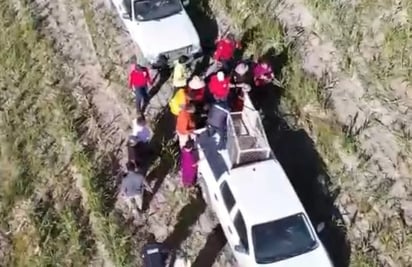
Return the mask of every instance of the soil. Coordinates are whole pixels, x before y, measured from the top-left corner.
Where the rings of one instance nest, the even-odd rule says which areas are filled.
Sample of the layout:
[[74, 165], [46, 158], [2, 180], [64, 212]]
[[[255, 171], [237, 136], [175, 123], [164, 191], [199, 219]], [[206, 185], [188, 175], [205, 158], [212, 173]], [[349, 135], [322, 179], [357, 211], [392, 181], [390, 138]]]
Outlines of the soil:
[[[116, 187], [119, 174], [127, 160], [126, 141], [130, 133], [131, 122], [135, 115], [132, 98], [126, 87], [128, 62], [134, 56], [139, 57], [139, 51], [128, 35], [120, 20], [114, 12], [109, 1], [101, 0], [94, 1], [89, 5], [88, 1], [62, 0], [52, 1], [34, 0], [30, 7], [38, 22], [38, 30], [54, 44], [54, 48], [61, 63], [61, 67], [76, 98], [82, 105], [87, 105], [92, 111], [82, 143], [87, 147], [92, 147], [98, 155], [111, 155], [112, 167], [112, 176], [108, 178], [109, 187]], [[172, 167], [163, 160], [161, 147], [170, 141], [173, 128], [170, 118], [165, 110], [173, 89], [166, 80], [168, 74], [158, 74], [157, 85], [152, 90], [153, 96], [147, 109], [147, 116], [155, 133], [153, 144], [157, 153], [155, 162], [162, 162], [149, 171], [148, 178], [154, 188], [155, 193], [143, 215], [132, 214], [118, 201], [114, 207], [120, 212], [126, 222], [132, 219], [131, 229], [140, 226], [144, 228], [141, 232], [153, 232], [159, 241], [164, 241], [170, 245], [182, 249], [194, 262], [200, 262], [196, 257], [208, 258], [207, 264], [201, 263], [195, 266], [225, 266], [232, 261], [227, 249], [220, 250], [226, 244], [221, 232], [217, 230], [217, 223], [200, 196], [193, 192], [183, 192], [186, 196], [181, 198], [190, 200], [187, 204], [178, 198], [181, 193], [178, 174], [172, 171]], [[105, 266], [114, 266], [103, 244], [98, 244], [98, 259], [94, 264]], [[87, 206], [87, 193], [83, 187], [82, 176], [78, 175], [77, 185], [82, 194], [83, 204]], [[144, 240], [140, 237], [133, 237], [137, 253]]]

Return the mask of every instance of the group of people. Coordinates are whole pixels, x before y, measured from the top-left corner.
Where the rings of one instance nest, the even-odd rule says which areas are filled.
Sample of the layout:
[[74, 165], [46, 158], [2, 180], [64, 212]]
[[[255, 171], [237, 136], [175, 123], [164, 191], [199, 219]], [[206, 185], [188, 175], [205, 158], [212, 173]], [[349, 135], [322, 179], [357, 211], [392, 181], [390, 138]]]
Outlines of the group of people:
[[[180, 152], [181, 181], [183, 186], [190, 187], [195, 185], [197, 172], [196, 129], [206, 127], [209, 136], [217, 136], [217, 150], [225, 149], [227, 116], [232, 112], [243, 111], [244, 93], [255, 90], [260, 90], [265, 85], [273, 81], [274, 75], [271, 65], [267, 60], [261, 59], [257, 61], [249, 60], [235, 60], [235, 52], [242, 47], [232, 34], [228, 34], [227, 36], [216, 41], [216, 49], [213, 55], [213, 63], [203, 75], [196, 75], [191, 71], [189, 59], [185, 56], [181, 56], [174, 64], [172, 81], [174, 89], [173, 95], [169, 102], [170, 111], [174, 118], [176, 135], [179, 144]], [[128, 142], [129, 160], [127, 164], [127, 175], [123, 178], [120, 190], [121, 197], [130, 198], [137, 204], [138, 209], [142, 210], [144, 190], [152, 191], [150, 185], [146, 182], [142, 165], [143, 160], [141, 151], [147, 149], [152, 133], [144, 117], [144, 110], [149, 100], [148, 88], [153, 85], [153, 81], [147, 68], [136, 63], [131, 66], [129, 77], [129, 86], [134, 94], [137, 114], [137, 118], [133, 122], [133, 130]]]
[[169, 104], [171, 111], [176, 118], [176, 133], [178, 137], [180, 147], [183, 148], [189, 140], [193, 140], [196, 136], [194, 133], [195, 129], [206, 126], [210, 136], [218, 132], [219, 140], [218, 149], [224, 149], [226, 119], [228, 112], [239, 112], [243, 110], [244, 98], [244, 92], [248, 92], [252, 90], [260, 90], [261, 87], [273, 81], [274, 75], [271, 65], [267, 60], [261, 59], [256, 62], [252, 60], [242, 60], [235, 62], [235, 51], [241, 47], [232, 34], [230, 34], [226, 37], [221, 39], [216, 42], [216, 50], [213, 56], [213, 64], [206, 73], [207, 74], [202, 76], [190, 74], [190, 69], [185, 66], [187, 58], [182, 57], [176, 62], [173, 75], [173, 84], [175, 88], [175, 93]]

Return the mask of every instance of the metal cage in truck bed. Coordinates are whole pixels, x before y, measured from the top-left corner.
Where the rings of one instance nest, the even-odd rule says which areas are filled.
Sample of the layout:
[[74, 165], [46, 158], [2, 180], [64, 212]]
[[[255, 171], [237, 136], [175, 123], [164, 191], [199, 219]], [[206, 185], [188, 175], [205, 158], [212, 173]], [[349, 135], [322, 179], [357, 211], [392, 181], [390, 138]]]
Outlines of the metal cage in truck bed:
[[247, 93], [245, 93], [244, 98], [245, 98], [243, 111], [239, 112], [231, 112], [227, 122], [227, 149], [232, 166], [232, 168], [240, 165], [265, 160], [271, 158], [271, 150], [261, 121], [259, 112], [253, 106]]

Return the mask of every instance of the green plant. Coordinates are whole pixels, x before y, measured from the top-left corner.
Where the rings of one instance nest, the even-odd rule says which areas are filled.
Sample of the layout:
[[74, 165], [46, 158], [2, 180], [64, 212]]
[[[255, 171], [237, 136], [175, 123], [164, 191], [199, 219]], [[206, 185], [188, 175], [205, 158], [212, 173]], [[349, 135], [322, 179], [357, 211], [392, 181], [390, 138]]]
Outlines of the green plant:
[[[23, 4], [17, 12], [9, 1], [1, 1], [0, 12], [2, 19], [0, 23], [0, 86], [3, 90], [1, 95], [0, 132], [1, 149], [0, 156], [2, 185], [0, 189], [1, 225], [11, 230], [10, 234], [13, 245], [12, 258], [13, 266], [87, 266], [97, 253], [104, 254], [102, 247], [112, 252], [108, 256], [118, 266], [130, 266], [130, 250], [128, 246], [128, 234], [121, 230], [113, 216], [104, 217], [101, 205], [103, 201], [90, 183], [96, 173], [91, 170], [91, 158], [87, 157], [79, 143], [78, 131], [85, 120], [85, 115], [88, 111], [79, 106], [69, 90], [64, 87], [64, 75], [58, 72], [58, 64], [49, 43], [41, 38], [34, 26], [33, 17]], [[40, 211], [38, 199], [48, 202]], [[81, 182], [85, 183], [85, 191]]]

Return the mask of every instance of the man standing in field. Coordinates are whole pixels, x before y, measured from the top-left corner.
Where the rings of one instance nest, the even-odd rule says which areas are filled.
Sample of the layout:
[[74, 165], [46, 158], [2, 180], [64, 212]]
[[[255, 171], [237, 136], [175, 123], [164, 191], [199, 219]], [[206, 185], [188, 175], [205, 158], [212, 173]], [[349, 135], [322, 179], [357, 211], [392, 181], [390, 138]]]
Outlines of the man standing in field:
[[126, 202], [128, 206], [129, 210], [133, 210], [133, 205], [135, 204], [137, 206], [138, 210], [142, 211], [143, 205], [143, 197], [145, 189], [152, 193], [153, 192], [150, 186], [147, 182], [143, 174], [138, 170], [136, 165], [132, 162], [128, 162], [126, 165], [127, 169], [127, 172], [121, 183], [120, 188], [119, 194]]
[[150, 76], [149, 72], [147, 68], [138, 64], [135, 64], [133, 69], [129, 72], [129, 88], [134, 92], [137, 112], [138, 114], [142, 114], [144, 112], [144, 108], [148, 103], [149, 100], [148, 89], [152, 84], [152, 80]]

